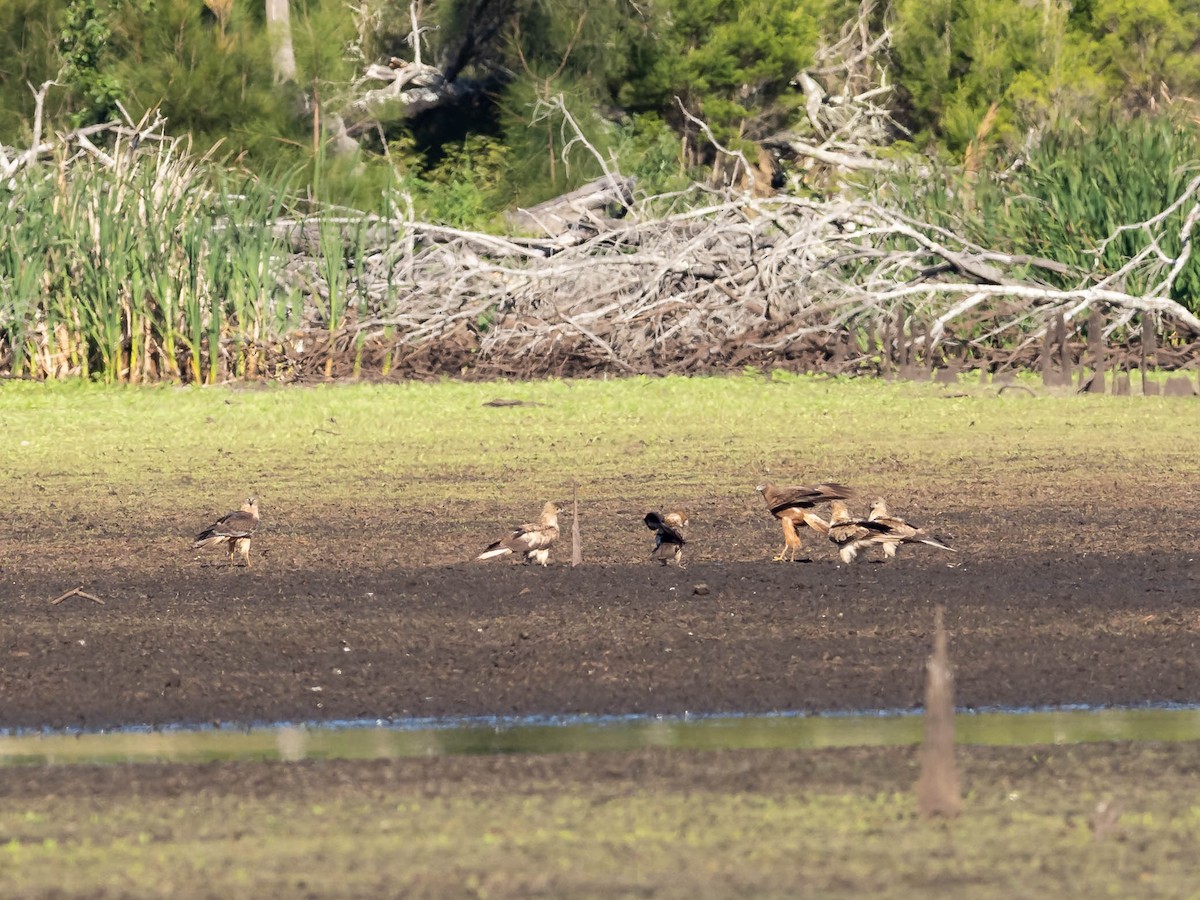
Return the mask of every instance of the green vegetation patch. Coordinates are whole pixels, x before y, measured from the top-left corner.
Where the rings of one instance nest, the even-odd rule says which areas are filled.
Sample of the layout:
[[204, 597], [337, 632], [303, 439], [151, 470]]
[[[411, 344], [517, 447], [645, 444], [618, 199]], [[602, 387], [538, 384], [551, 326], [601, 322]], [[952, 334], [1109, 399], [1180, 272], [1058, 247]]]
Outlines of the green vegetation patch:
[[124, 771], [134, 788], [123, 795], [103, 770], [57, 770], [81, 795], [40, 796], [28, 785], [0, 811], [0, 866], [12, 895], [176, 895], [242, 897], [309, 893], [322, 896], [789, 896], [1069, 896], [1193, 896], [1200, 811], [1189, 785], [1197, 745], [1109, 745], [1091, 748], [963, 749], [969, 791], [964, 814], [955, 822], [923, 822], [914, 815], [912, 751], [581, 754], [531, 762], [483, 759], [431, 764], [187, 767], [153, 770], [146, 790], [137, 766]]
[[[944, 501], [963, 482], [1051, 480], [1065, 501], [1098, 476], [1130, 486], [1160, 484], [1164, 474], [1195, 475], [1195, 403], [1188, 398], [1043, 395], [979, 388], [751, 374], [738, 377], [380, 385], [247, 389], [9, 384], [0, 393], [0, 438], [10, 475], [0, 493], [11, 510], [43, 508], [50, 499], [100, 512], [168, 504], [171, 509], [208, 508], [257, 492], [268, 510], [300, 505], [426, 506], [456, 499], [526, 506], [543, 497], [566, 498], [577, 481], [582, 502], [624, 499], [671, 502], [718, 496], [751, 496], [758, 481], [845, 481], [867, 491], [915, 492]], [[486, 406], [495, 400], [522, 402], [517, 406]]]

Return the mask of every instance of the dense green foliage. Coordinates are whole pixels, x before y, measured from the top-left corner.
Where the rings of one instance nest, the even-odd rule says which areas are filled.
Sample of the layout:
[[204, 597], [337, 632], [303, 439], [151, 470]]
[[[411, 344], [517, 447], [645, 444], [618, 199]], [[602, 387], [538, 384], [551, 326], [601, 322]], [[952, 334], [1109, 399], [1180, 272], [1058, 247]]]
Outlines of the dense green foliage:
[[[266, 184], [253, 180], [222, 186], [191, 162], [164, 154], [144, 157], [119, 175], [92, 169], [65, 182], [22, 177], [14, 184], [19, 202], [0, 205], [0, 265], [8, 279], [0, 299], [1, 332], [12, 354], [7, 367], [14, 375], [90, 375], [107, 382], [171, 380], [210, 382], [227, 374], [254, 374], [266, 335], [285, 332], [300, 305], [281, 293], [275, 271], [281, 263], [281, 244], [266, 225], [279, 211], [287, 184]], [[232, 323], [236, 328], [236, 348], [232, 360], [219, 349]]]
[[[714, 143], [745, 153], [753, 164], [764, 140], [779, 131], [814, 132], [796, 75], [810, 68], [831, 87], [840, 75], [817, 51], [859, 27], [893, 36], [868, 65], [897, 90], [884, 101], [901, 128], [888, 155], [917, 158], [920, 177], [891, 174], [868, 184], [853, 176], [804, 186], [813, 191], [862, 189], [992, 249], [1047, 258], [1071, 266], [1076, 275], [1037, 274], [1060, 287], [1074, 287], [1080, 271], [1111, 274], [1146, 247], [1148, 235], [1136, 227], [1103, 244], [1119, 226], [1148, 221], [1170, 205], [1197, 171], [1200, 143], [1194, 97], [1200, 94], [1200, 0], [737, 0], [425, 0], [415, 45], [409, 3], [374, 0], [352, 8], [340, 0], [290, 0], [291, 33], [297, 70], [293, 81], [273, 71], [274, 38], [260, 0], [0, 0], [0, 165], [30, 143], [36, 87], [49, 82], [41, 133], [162, 111], [169, 134], [186, 136], [194, 156], [161, 158], [115, 176], [82, 167], [78, 177], [55, 179], [46, 170], [6, 182], [0, 201], [0, 347], [10, 348], [9, 372], [76, 372], [112, 380], [162, 377], [202, 381], [253, 370], [263, 360], [261, 336], [283, 332], [299, 313], [270, 268], [282, 257], [265, 223], [278, 212], [348, 207], [369, 212], [410, 211], [419, 218], [465, 228], [503, 230], [505, 211], [556, 196], [613, 169], [635, 178], [643, 197], [676, 192], [697, 180], [720, 184], [732, 174]], [[404, 72], [418, 57], [463, 90], [460, 98], [415, 112], [395, 100], [358, 110], [353, 100], [385, 83], [360, 79], [371, 64]], [[342, 325], [358, 251], [336, 247], [332, 232], [318, 262], [330, 291], [306, 315], [332, 335]], [[1200, 260], [1195, 249], [1172, 294], [1192, 311], [1200, 310]], [[1162, 254], [1177, 254], [1184, 208], [1163, 220]], [[1142, 271], [1121, 283], [1131, 293], [1150, 289], [1158, 275]], [[223, 335], [238, 334], [233, 352], [214, 352]]]
[[[1200, 171], [1200, 132], [1193, 125], [1166, 116], [1122, 121], [1111, 114], [1049, 127], [1020, 168], [1005, 173], [993, 168], [964, 174], [945, 171], [939, 179], [920, 177], [891, 179], [885, 190], [914, 217], [963, 230], [979, 243], [998, 251], [1042, 257], [1106, 276], [1114, 272], [1148, 245], [1148, 234], [1140, 228], [1118, 229], [1150, 220], [1164, 211]], [[1194, 311], [1200, 309], [1200, 255], [1195, 253], [1174, 286], [1173, 297]], [[1180, 252], [1179, 232], [1188, 210], [1185, 206], [1165, 218], [1160, 247], [1170, 257]], [[1122, 287], [1135, 294], [1151, 288], [1149, 280], [1128, 279]], [[1074, 287], [1070, 278], [1057, 278], [1057, 287]], [[1039, 277], [1054, 280], [1054, 273], [1040, 272]]]
[[[302, 166], [331, 199], [379, 208], [397, 176], [427, 212], [458, 224], [485, 224], [514, 202], [527, 205], [599, 175], [598, 155], [617, 157], [623, 171], [662, 187], [715, 159], [708, 139], [682, 114], [680, 103], [710, 124], [717, 141], [742, 149], [782, 128], [802, 125], [805, 115], [794, 76], [811, 62], [815, 48], [865, 8], [872, 28], [893, 27], [892, 53], [878, 57], [899, 89], [894, 113], [914, 130], [919, 146], [931, 142], [956, 158], [971, 146], [1018, 148], [1030, 131], [1117, 107], [1132, 115], [1196, 93], [1200, 85], [1200, 5], [1193, 0], [907, 0], [870, 4], [841, 0], [668, 0], [592, 2], [585, 0], [427, 0], [421, 9], [421, 59], [472, 88], [471, 100], [412, 116], [382, 107], [374, 112], [379, 125], [356, 133], [361, 149], [348, 164], [326, 152], [333, 138], [320, 116], [345, 107], [355, 79], [369, 62], [414, 58], [408, 3], [378, 0], [353, 8], [337, 0], [292, 0], [291, 18], [298, 72], [295, 84], [276, 84], [262, 1], [252, 0], [0, 0], [0, 144], [18, 144], [27, 131], [33, 101], [27, 85], [57, 79], [46, 104], [53, 125], [78, 124], [110, 118], [120, 102], [135, 117], [161, 107], [174, 134], [189, 134], [200, 152], [213, 146], [257, 172]], [[544, 103], [558, 96], [594, 149], [570, 142], [575, 131]]]

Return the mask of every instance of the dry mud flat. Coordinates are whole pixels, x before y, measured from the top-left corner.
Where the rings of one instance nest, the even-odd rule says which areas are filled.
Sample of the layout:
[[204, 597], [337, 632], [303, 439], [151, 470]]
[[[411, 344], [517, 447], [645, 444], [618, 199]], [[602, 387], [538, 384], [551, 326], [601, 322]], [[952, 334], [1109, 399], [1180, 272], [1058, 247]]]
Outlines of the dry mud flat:
[[[1119, 529], [1069, 508], [1038, 510], [1046, 541], [1028, 510], [1012, 511], [1011, 520], [1027, 522], [1019, 544], [994, 539], [1012, 531], [1006, 510], [942, 520], [961, 552], [907, 547], [896, 562], [838, 565], [833, 549], [810, 541], [811, 563], [772, 563], [779, 533], [769, 524], [724, 529], [722, 541], [698, 540], [687, 569], [661, 568], [645, 560], [649, 533], [630, 531], [622, 516], [593, 517], [590, 547], [613, 547], [611, 558], [570, 569], [565, 547], [550, 568], [371, 557], [362, 535], [399, 546], [402, 534], [429, 522], [360, 523], [361, 533], [329, 534], [318, 550], [295, 549], [286, 534], [263, 534], [250, 570], [196, 564], [183, 554], [129, 553], [68, 534], [20, 547], [10, 542], [0, 593], [7, 623], [0, 640], [0, 727], [100, 727], [121, 725], [465, 715], [869, 709], [917, 706], [935, 605], [945, 605], [961, 706], [1200, 702], [1200, 567], [1189, 547], [1150, 552], [1162, 533], [1188, 534], [1189, 509], [1163, 506], [1129, 514]], [[102, 606], [76, 596], [52, 606], [49, 599], [78, 584], [107, 601]]]
[[[471, 551], [460, 530], [435, 530], [445, 516], [421, 509], [395, 521], [298, 509], [291, 519], [324, 527], [265, 529], [249, 570], [197, 564], [184, 550], [189, 521], [164, 521], [157, 531], [181, 536], [133, 549], [101, 521], [39, 526], [0, 540], [0, 596], [7, 626], [0, 634], [0, 726], [94, 728], [132, 723], [235, 722], [411, 716], [911, 707], [919, 703], [934, 607], [945, 604], [960, 704], [971, 706], [1200, 700], [1200, 570], [1191, 540], [1156, 552], [1163, 535], [1192, 536], [1187, 496], [1164, 492], [1151, 506], [1077, 505], [1049, 503], [1034, 490], [1001, 508], [973, 504], [969, 485], [952, 506], [925, 505], [960, 553], [909, 547], [896, 562], [838, 566], [833, 549], [810, 541], [811, 563], [772, 563], [780, 535], [760, 508], [726, 516], [728, 497], [695, 506], [691, 563], [682, 571], [648, 563], [649, 537], [629, 503], [589, 509], [586, 565], [538, 567], [461, 562]], [[968, 811], [953, 827], [917, 824], [908, 794], [918, 776], [914, 749], [640, 751], [365, 761], [0, 767], [0, 847], [13, 896], [656, 896], [1194, 896], [1200, 743], [963, 748], [959, 752]], [[106, 601], [48, 601], [77, 584]], [[525, 505], [494, 511], [498, 520], [521, 520]]]

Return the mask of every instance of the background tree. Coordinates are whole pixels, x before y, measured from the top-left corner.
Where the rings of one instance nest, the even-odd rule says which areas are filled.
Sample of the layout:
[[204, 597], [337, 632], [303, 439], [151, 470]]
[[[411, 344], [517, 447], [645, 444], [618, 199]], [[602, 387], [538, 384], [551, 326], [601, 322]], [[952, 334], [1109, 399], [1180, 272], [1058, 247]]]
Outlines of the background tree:
[[698, 161], [711, 158], [712, 148], [692, 124], [687, 123], [675, 104], [677, 96], [692, 113], [707, 121], [720, 142], [742, 147], [779, 129], [799, 106], [800, 94], [790, 84], [800, 70], [810, 62], [819, 37], [823, 3], [797, 3], [792, 0], [749, 0], [734, 5], [716, 0], [662, 0], [652, 6], [654, 17], [645, 19], [632, 49], [635, 54], [631, 71], [615, 95], [620, 104], [633, 110], [661, 114], [686, 134], [693, 157]]

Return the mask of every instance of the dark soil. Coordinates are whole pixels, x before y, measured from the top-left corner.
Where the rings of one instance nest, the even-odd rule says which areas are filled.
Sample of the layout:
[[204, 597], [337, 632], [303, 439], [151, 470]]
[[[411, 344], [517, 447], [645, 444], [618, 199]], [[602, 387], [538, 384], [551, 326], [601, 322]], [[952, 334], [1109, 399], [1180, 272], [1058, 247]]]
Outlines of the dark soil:
[[[567, 546], [558, 549], [549, 569], [498, 562], [445, 564], [435, 555], [398, 564], [377, 546], [398, 547], [437, 518], [425, 510], [397, 523], [357, 521], [314, 545], [311, 536], [266, 531], [255, 543], [252, 569], [227, 568], [220, 553], [199, 563], [176, 543], [152, 552], [64, 536], [0, 545], [0, 598], [6, 625], [0, 635], [0, 727], [109, 727], [114, 725], [507, 714], [813, 710], [919, 706], [935, 606], [945, 604], [960, 705], [1132, 704], [1155, 701], [1200, 702], [1200, 572], [1186, 499], [1123, 513], [1119, 528], [1104, 519], [1103, 509], [1025, 507], [966, 513], [960, 496], [939, 519], [961, 551], [956, 555], [924, 546], [904, 548], [895, 562], [839, 565], [831, 545], [807, 537], [812, 562], [775, 563], [780, 534], [767, 515], [695, 532], [686, 570], [649, 562], [650, 532], [630, 529], [631, 515], [595, 510], [588, 520], [588, 558], [608, 557], [572, 570]], [[77, 595], [53, 606], [50, 600], [78, 584], [105, 601], [103, 606]], [[1164, 534], [1187, 538], [1151, 553]]]
[[[550, 568], [470, 562], [499, 522], [525, 520], [529, 503], [489, 510], [489, 523], [462, 522], [444, 508], [380, 513], [318, 509], [277, 510], [254, 544], [251, 569], [229, 568], [220, 553], [198, 560], [186, 548], [194, 523], [178, 512], [143, 527], [144, 543], [132, 547], [108, 516], [26, 521], [0, 532], [0, 727], [67, 727], [461, 715], [856, 709], [919, 706], [935, 606], [945, 605], [960, 706], [1200, 702], [1200, 567], [1190, 491], [1130, 491], [1103, 482], [1081, 503], [1047, 464], [1035, 485], [1003, 483], [982, 471], [976, 482], [908, 499], [960, 552], [906, 546], [894, 562], [840, 565], [831, 545], [806, 534], [810, 563], [773, 563], [781, 532], [762, 507], [719, 496], [692, 506], [686, 569], [654, 565], [640, 507], [626, 502], [589, 505], [585, 512], [585, 566], [569, 568], [569, 546], [556, 548]], [[63, 885], [95, 877], [88, 855], [148, 839], [146, 880], [166, 884], [154, 861], [180, 841], [202, 857], [223, 848], [209, 870], [233, 883], [251, 858], [260, 896], [319, 894], [295, 887], [357, 866], [354, 832], [381, 827], [422, 798], [437, 798], [447, 811], [436, 827], [457, 843], [461, 818], [487, 814], [494, 799], [578, 797], [589, 809], [613, 807], [619, 832], [625, 799], [663, 795], [727, 798], [827, 793], [875, 798], [909, 790], [918, 777], [915, 747], [829, 750], [641, 751], [363, 761], [0, 767], [0, 799], [25, 815], [0, 844], [62, 847]], [[1036, 883], [1062, 896], [1103, 857], [1100, 882], [1125, 895], [1148, 871], [1189, 887], [1194, 836], [1186, 823], [1164, 837], [1143, 822], [1188, 822], [1200, 744], [1140, 744], [962, 749], [959, 759], [972, 813], [998, 824], [992, 833], [945, 832], [963, 851], [911, 860], [907, 895], [960, 896], [963, 883], [1001, 885], [988, 896], [1014, 896]], [[819, 895], [878, 895], [898, 866], [868, 832], [860, 836], [806, 821], [794, 827], [827, 829], [812, 872], [793, 864], [795, 834], [773, 832], [762, 840], [788, 843], [787, 867], [764, 869], [755, 834], [722, 844], [738, 863], [704, 893], [679, 879], [669, 838], [656, 844], [663, 867], [628, 891], [607, 859], [629, 861], [624, 838], [603, 849], [595, 884], [546, 872], [546, 861], [519, 854], [502, 873], [472, 867], [477, 841], [448, 862], [436, 853], [415, 862], [389, 848], [374, 896], [402, 884], [423, 896], [478, 896], [471, 879], [498, 879], [495, 896], [790, 896]], [[279, 808], [319, 818], [331, 809], [347, 819], [332, 832], [350, 842], [303, 860], [258, 858]], [[1078, 853], [1060, 865], [1057, 840], [1077, 847], [1080, 828], [1110, 795], [1130, 810], [1129, 842]], [[1004, 798], [1058, 797], [1062, 818], [1040, 855], [1008, 850], [1029, 824]], [[73, 891], [76, 896], [136, 895], [110, 871], [108, 887]], [[264, 833], [239, 824], [255, 805]], [[77, 595], [50, 602], [78, 585], [105, 603]], [[573, 869], [581, 844], [562, 843]], [[719, 827], [701, 815], [687, 832]], [[179, 817], [206, 823], [193, 836]]]

